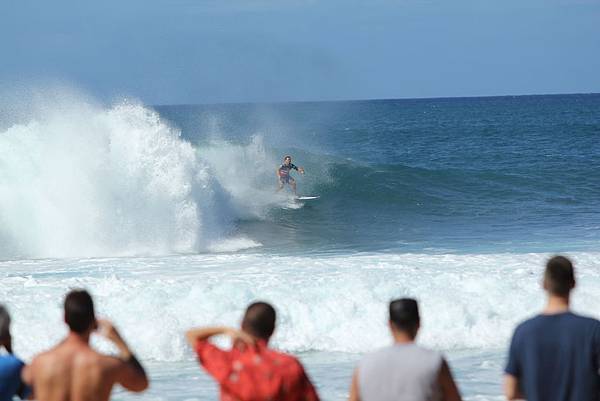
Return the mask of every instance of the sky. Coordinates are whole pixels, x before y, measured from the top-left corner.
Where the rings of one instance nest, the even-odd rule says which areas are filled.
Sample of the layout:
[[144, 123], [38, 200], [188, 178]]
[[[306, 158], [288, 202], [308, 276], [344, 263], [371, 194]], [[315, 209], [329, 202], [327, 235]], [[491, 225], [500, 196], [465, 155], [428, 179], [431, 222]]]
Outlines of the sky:
[[149, 104], [175, 104], [434, 97], [600, 92], [600, 0], [180, 0], [74, 1], [0, 0], [0, 86], [39, 85], [62, 83], [79, 88], [101, 99], [135, 97]]

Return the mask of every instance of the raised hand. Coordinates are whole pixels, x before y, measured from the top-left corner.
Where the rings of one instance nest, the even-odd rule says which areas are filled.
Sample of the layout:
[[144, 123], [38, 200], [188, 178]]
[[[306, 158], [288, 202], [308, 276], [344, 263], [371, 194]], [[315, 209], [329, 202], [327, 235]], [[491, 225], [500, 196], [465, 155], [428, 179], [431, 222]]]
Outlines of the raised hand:
[[116, 345], [120, 352], [122, 357], [127, 358], [131, 357], [131, 352], [123, 339], [113, 324], [109, 321], [105, 319], [98, 319], [97, 321], [98, 327], [97, 332], [102, 336], [106, 338], [112, 342]]
[[255, 343], [255, 338], [244, 332], [243, 331], [231, 328], [227, 328], [225, 334], [229, 336], [231, 338], [232, 342], [240, 341], [248, 345], [254, 345]]
[[102, 336], [114, 342], [122, 340], [120, 335], [117, 330], [114, 326], [109, 320], [103, 319], [97, 319], [98, 327], [97, 332]]

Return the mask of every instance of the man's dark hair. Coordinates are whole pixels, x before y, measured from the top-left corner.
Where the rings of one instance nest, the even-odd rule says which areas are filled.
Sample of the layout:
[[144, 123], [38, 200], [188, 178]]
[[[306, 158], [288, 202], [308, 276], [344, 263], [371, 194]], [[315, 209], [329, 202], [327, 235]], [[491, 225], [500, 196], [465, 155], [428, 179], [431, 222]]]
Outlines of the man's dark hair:
[[418, 329], [420, 322], [420, 318], [417, 301], [415, 299], [407, 298], [402, 298], [391, 301], [389, 305], [389, 309], [390, 321], [396, 329], [407, 333], [414, 337]]
[[2, 305], [0, 305], [0, 341], [3, 341], [9, 338], [10, 338], [10, 327], [11, 321], [10, 316], [7, 309]]
[[247, 307], [242, 323], [242, 329], [249, 334], [261, 339], [268, 340], [273, 333], [275, 328], [276, 314], [275, 309], [270, 304], [263, 302], [255, 302]]
[[95, 316], [93, 302], [89, 293], [84, 290], [73, 290], [67, 294], [64, 304], [65, 321], [71, 331], [81, 334], [90, 329], [90, 327], [95, 323]]
[[575, 284], [574, 269], [571, 262], [568, 258], [558, 255], [560, 256], [555, 256], [548, 260], [546, 267], [544, 278], [545, 286], [546, 288], [551, 294], [559, 296], [568, 296]]

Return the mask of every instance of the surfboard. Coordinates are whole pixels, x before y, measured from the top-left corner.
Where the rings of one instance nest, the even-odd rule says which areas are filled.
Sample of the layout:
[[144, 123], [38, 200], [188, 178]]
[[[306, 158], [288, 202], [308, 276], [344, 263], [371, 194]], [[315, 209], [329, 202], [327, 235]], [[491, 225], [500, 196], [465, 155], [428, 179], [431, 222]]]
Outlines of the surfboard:
[[295, 200], [311, 200], [318, 199], [321, 197], [319, 196], [299, 196], [295, 198], [297, 199]]

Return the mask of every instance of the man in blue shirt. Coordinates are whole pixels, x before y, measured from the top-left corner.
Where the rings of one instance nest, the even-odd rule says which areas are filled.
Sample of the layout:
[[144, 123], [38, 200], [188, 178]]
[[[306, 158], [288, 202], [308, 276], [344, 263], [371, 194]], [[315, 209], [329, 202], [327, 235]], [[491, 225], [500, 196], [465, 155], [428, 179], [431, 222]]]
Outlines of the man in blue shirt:
[[569, 309], [569, 299], [571, 290], [575, 287], [574, 270], [570, 260], [562, 256], [555, 256], [547, 262], [543, 284], [548, 296], [547, 306], [541, 314], [520, 324], [515, 330], [510, 347], [507, 365], [505, 371], [505, 394], [508, 399], [525, 399], [529, 401], [600, 401], [600, 321], [572, 313]]
[[5, 307], [0, 304], [0, 349], [3, 348], [6, 350], [7, 354], [0, 355], [0, 401], [11, 401], [16, 394], [22, 399], [27, 398], [31, 392], [29, 387], [24, 384], [21, 378], [21, 372], [24, 366], [23, 362], [12, 354], [12, 340], [10, 332], [10, 317]]

